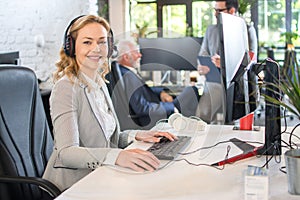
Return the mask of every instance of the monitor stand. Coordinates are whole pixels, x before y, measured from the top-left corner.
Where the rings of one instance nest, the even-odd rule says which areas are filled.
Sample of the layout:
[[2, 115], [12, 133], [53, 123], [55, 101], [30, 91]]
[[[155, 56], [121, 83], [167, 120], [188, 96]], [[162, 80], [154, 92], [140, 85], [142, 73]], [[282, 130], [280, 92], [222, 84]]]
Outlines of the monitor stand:
[[[222, 165], [224, 164], [233, 162], [247, 158], [258, 155], [282, 155], [281, 144], [281, 125], [280, 110], [280, 106], [266, 100], [265, 102], [266, 106], [265, 111], [265, 144], [261, 147], [256, 147], [234, 138], [230, 140], [241, 149], [243, 153], [234, 157], [227, 159], [223, 161], [212, 164], [212, 166]], [[267, 59], [265, 67], [261, 69], [256, 68], [255, 70], [257, 75], [261, 70], [264, 70], [265, 74], [264, 82], [268, 88], [265, 95], [275, 98], [280, 99], [279, 91], [280, 92], [278, 88], [271, 85], [270, 83], [278, 84], [279, 76], [279, 67], [277, 63], [271, 59]]]
[[[281, 144], [281, 123], [280, 110], [280, 106], [266, 100], [264, 101], [266, 106], [265, 111], [265, 142], [263, 148], [260, 149], [258, 153], [260, 155], [282, 155]], [[274, 83], [278, 86], [279, 78], [279, 67], [277, 63], [271, 59], [267, 59], [266, 64], [264, 70], [265, 73], [264, 82], [267, 88], [264, 95], [279, 99], [280, 98], [279, 93], [280, 92], [278, 88], [271, 85], [270, 83]]]

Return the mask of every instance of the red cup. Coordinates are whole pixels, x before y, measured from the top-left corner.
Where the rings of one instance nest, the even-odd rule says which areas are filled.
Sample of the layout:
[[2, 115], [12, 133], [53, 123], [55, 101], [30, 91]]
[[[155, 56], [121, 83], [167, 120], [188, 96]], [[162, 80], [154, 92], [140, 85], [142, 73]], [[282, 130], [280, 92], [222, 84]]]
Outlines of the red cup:
[[251, 113], [247, 115], [241, 118], [240, 117], [239, 123], [240, 121], [240, 130], [252, 130], [253, 124], [254, 113]]

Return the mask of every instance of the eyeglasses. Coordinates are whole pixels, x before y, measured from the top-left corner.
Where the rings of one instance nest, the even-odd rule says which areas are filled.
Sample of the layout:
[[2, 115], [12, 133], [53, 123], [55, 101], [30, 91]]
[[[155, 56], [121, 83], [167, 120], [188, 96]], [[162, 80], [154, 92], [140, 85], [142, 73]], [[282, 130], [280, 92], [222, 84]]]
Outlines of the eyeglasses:
[[225, 8], [221, 9], [214, 8], [215, 12], [218, 13], [222, 12], [229, 9]]

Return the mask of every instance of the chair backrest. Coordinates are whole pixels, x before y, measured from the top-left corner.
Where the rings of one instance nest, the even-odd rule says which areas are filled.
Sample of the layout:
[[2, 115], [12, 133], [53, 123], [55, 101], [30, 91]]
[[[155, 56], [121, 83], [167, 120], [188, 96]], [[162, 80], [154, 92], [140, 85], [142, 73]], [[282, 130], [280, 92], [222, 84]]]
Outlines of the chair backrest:
[[130, 114], [130, 105], [126, 96], [125, 91], [125, 87], [122, 75], [120, 69], [119, 64], [115, 61], [114, 60], [111, 64], [111, 71], [107, 76], [108, 81], [109, 79], [109, 83], [107, 84], [116, 112], [117, 116], [119, 120], [121, 130], [134, 129], [145, 129], [145, 127], [141, 127], [138, 121], [134, 116]]
[[12, 51], [14, 52], [10, 52], [0, 53], [0, 64], [13, 64], [15, 65], [20, 64], [19, 53], [19, 51]]
[[[53, 149], [53, 139], [48, 126], [36, 76], [34, 72], [28, 68], [20, 66], [1, 66], [0, 69], [0, 175], [11, 176], [42, 177], [44, 171], [48, 160]], [[1, 193], [4, 191], [9, 194], [11, 199], [37, 199], [43, 193], [35, 186], [12, 184], [8, 187], [0, 184], [0, 189]]]

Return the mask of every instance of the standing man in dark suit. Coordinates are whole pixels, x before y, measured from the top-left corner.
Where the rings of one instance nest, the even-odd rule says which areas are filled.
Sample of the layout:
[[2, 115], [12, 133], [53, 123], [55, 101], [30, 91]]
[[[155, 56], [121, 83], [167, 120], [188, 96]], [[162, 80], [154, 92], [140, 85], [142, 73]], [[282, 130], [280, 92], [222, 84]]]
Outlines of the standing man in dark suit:
[[186, 116], [191, 116], [195, 114], [199, 99], [198, 89], [195, 87], [187, 87], [180, 95], [173, 99], [163, 88], [150, 88], [138, 73], [138, 69], [140, 65], [140, 60], [142, 56], [137, 45], [133, 41], [127, 40], [123, 40], [118, 43], [117, 47], [119, 54], [117, 61], [118, 62], [124, 83], [124, 92], [129, 103], [129, 110], [130, 114], [135, 116], [140, 126], [146, 126], [149, 124], [155, 125], [156, 122], [161, 119], [165, 119], [175, 112], [179, 112]]

